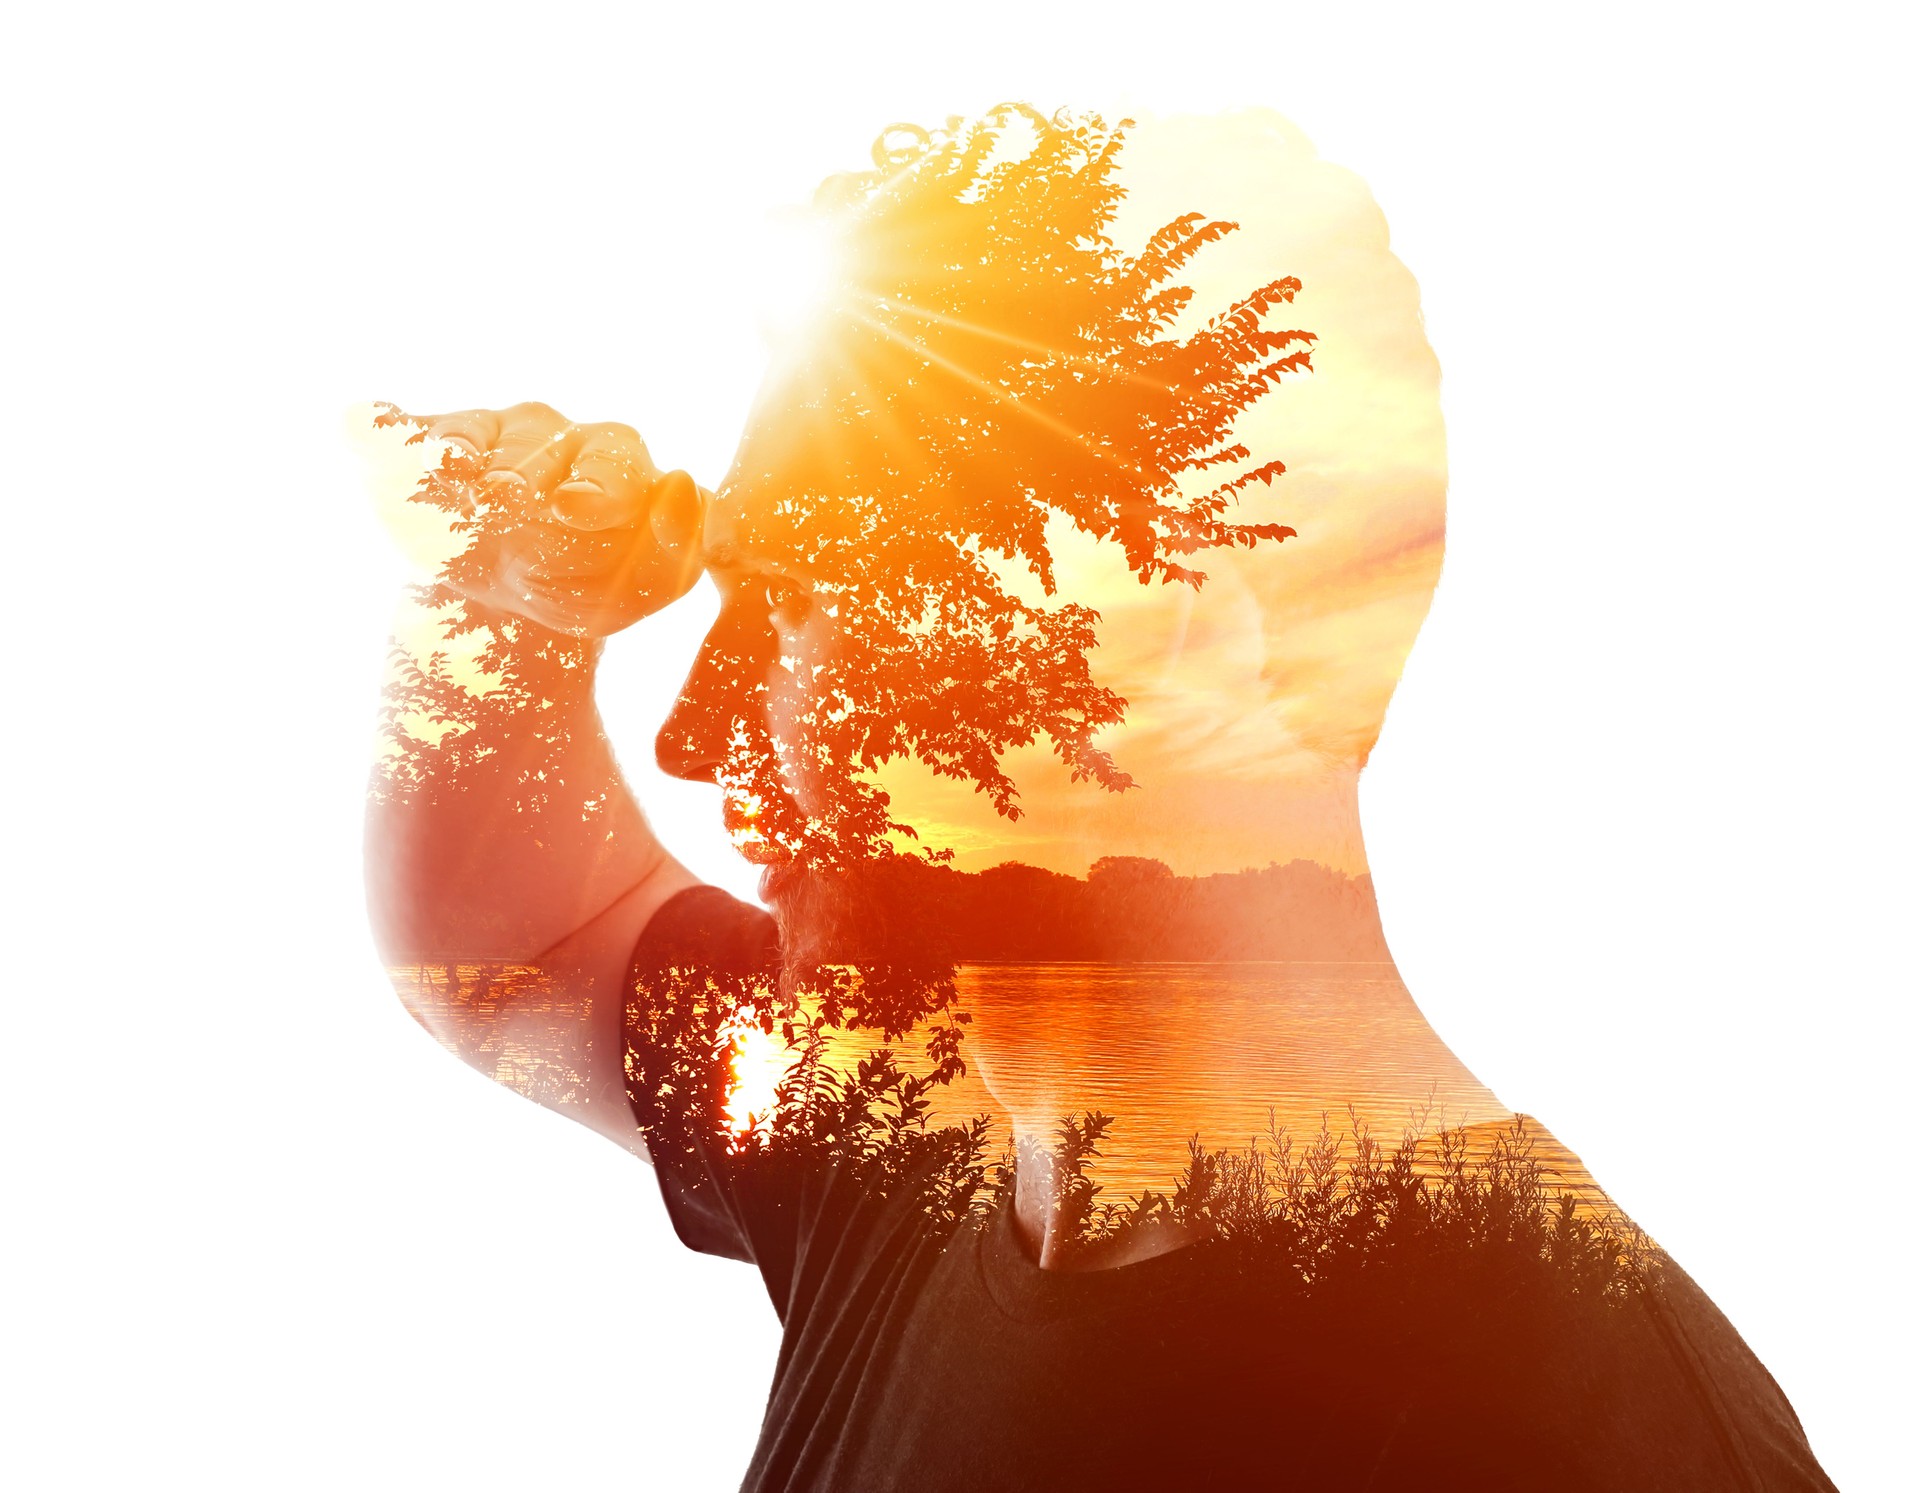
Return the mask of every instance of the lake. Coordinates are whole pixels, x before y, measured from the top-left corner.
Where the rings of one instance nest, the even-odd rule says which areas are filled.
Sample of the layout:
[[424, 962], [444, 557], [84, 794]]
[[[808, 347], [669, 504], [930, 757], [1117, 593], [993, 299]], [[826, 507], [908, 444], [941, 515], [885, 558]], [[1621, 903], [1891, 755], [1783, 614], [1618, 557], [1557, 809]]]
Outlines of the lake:
[[956, 975], [961, 1004], [972, 1016], [968, 1074], [937, 1105], [939, 1114], [995, 1113], [1050, 1132], [1061, 1116], [1097, 1110], [1115, 1117], [1092, 1175], [1112, 1193], [1170, 1189], [1187, 1159], [1189, 1136], [1209, 1147], [1245, 1146], [1274, 1120], [1302, 1140], [1319, 1132], [1323, 1115], [1337, 1132], [1348, 1127], [1347, 1105], [1390, 1147], [1423, 1108], [1428, 1111], [1420, 1130], [1505, 1117], [1493, 1094], [1434, 1039], [1390, 963], [965, 964]]
[[[1491, 1128], [1508, 1117], [1503, 1105], [1432, 1034], [1390, 963], [1084, 963], [963, 964], [955, 977], [961, 1006], [974, 1017], [967, 1041], [968, 1075], [938, 1095], [936, 1117], [995, 1116], [1002, 1137], [1009, 1117], [1050, 1134], [1061, 1116], [1099, 1110], [1115, 1119], [1091, 1173], [1112, 1199], [1147, 1188], [1169, 1192], [1186, 1162], [1189, 1136], [1211, 1148], [1242, 1147], [1267, 1132], [1270, 1115], [1302, 1144], [1320, 1131], [1323, 1116], [1337, 1134], [1348, 1130], [1348, 1108], [1390, 1149], [1410, 1124], [1422, 1135], [1449, 1124]], [[395, 981], [412, 988], [421, 1014], [460, 1007], [468, 1060], [522, 1091], [550, 1098], [578, 1091], [571, 1024], [544, 996], [530, 971], [502, 965], [432, 965], [394, 970]], [[1592, 1188], [1577, 1161], [1542, 1133], [1539, 1155], [1583, 1194]], [[837, 1036], [829, 1046], [832, 1060], [843, 1065], [876, 1045], [870, 1033]], [[905, 1054], [918, 1048], [912, 1036], [896, 1046]]]

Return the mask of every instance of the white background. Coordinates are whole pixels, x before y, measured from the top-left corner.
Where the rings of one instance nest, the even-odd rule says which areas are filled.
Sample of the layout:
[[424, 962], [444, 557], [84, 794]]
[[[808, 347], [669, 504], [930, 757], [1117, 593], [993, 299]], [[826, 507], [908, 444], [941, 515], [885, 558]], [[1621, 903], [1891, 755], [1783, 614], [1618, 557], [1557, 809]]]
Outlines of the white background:
[[[751, 385], [752, 291], [765, 211], [862, 159], [879, 126], [1019, 98], [1121, 110], [1273, 105], [1371, 184], [1418, 279], [1445, 374], [1453, 472], [1448, 570], [1366, 783], [1369, 842], [1396, 956], [1439, 1029], [1507, 1101], [1541, 1116], [1705, 1285], [1784, 1385], [1841, 1488], [1903, 1487], [1913, 1338], [1911, 1069], [1913, 405], [1912, 127], [1893, 7], [1514, 7], [914, 6], [583, 10], [565, 6], [77, 7], [11, 27], [5, 100], [10, 904], [6, 1324], [9, 1483], [20, 1488], [731, 1488], [746, 1460], [776, 1336], [749, 1272], [675, 1247], [645, 1174], [620, 1154], [445, 1060], [385, 991], [358, 903], [359, 806], [386, 623], [402, 574], [368, 505], [341, 422], [354, 401], [386, 396], [418, 409], [532, 398], [641, 425], [662, 460], [717, 477]], [[648, 709], [682, 661], [691, 619], [627, 641], [618, 658], [641, 757]], [[678, 848], [712, 844], [705, 804], [650, 797]]]

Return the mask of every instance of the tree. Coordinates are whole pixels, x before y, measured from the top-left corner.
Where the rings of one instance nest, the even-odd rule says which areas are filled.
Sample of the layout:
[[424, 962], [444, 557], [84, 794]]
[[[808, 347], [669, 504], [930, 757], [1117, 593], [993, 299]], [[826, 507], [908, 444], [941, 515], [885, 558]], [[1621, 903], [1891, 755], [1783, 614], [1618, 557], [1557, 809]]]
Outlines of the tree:
[[[740, 714], [730, 771], [772, 808], [762, 831], [816, 866], [881, 854], [895, 834], [910, 834], [866, 775], [904, 757], [976, 786], [1006, 818], [1020, 817], [1017, 788], [1001, 765], [1008, 750], [1045, 740], [1075, 778], [1118, 792], [1133, 782], [1096, 740], [1124, 717], [1126, 702], [1091, 678], [1099, 613], [1058, 594], [1047, 525], [1055, 517], [1120, 548], [1138, 581], [1201, 586], [1206, 574], [1188, 562], [1210, 548], [1283, 541], [1293, 529], [1229, 516], [1246, 491], [1285, 471], [1233, 439], [1234, 419], [1287, 374], [1309, 368], [1311, 333], [1266, 325], [1301, 287], [1294, 277], [1274, 278], [1177, 333], [1195, 293], [1176, 281], [1182, 266], [1236, 227], [1190, 212], [1161, 227], [1137, 255], [1120, 250], [1109, 235], [1123, 192], [1115, 174], [1127, 127], [1009, 107], [935, 131], [896, 126], [875, 143], [875, 171], [829, 180], [817, 205], [837, 243], [840, 270], [812, 335], [768, 377], [722, 498], [738, 506], [744, 547], [803, 569], [834, 618], [840, 647], [814, 680], [815, 704], [777, 752], [749, 710]], [[802, 816], [777, 778], [796, 762], [828, 781], [827, 807]], [[749, 684], [766, 660], [742, 656], [732, 677]]]

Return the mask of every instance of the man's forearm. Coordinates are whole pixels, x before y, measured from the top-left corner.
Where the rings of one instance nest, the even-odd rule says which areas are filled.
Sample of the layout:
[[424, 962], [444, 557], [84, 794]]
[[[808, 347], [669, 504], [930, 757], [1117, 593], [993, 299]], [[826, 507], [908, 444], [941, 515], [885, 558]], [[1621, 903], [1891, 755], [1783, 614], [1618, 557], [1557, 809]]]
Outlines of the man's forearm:
[[[676, 869], [651, 831], [619, 770], [593, 700], [594, 663], [599, 652], [516, 620], [525, 666], [495, 687], [458, 694], [449, 709], [445, 687], [423, 702], [395, 697], [401, 720], [371, 793], [366, 846], [370, 909], [379, 942], [390, 964], [438, 958], [532, 962]], [[406, 729], [409, 703], [419, 703], [417, 731]], [[555, 666], [556, 653], [578, 660], [572, 667]]]

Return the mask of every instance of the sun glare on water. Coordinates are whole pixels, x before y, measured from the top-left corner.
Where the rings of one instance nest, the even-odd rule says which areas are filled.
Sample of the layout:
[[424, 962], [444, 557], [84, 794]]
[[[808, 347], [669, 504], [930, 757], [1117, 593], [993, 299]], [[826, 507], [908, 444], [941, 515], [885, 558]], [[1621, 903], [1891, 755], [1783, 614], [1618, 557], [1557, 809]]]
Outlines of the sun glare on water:
[[755, 1012], [750, 1008], [740, 1011], [721, 1033], [727, 1043], [729, 1083], [724, 1110], [729, 1133], [741, 1139], [769, 1127], [780, 1084], [791, 1065], [791, 1057], [777, 1034], [761, 1029]]

